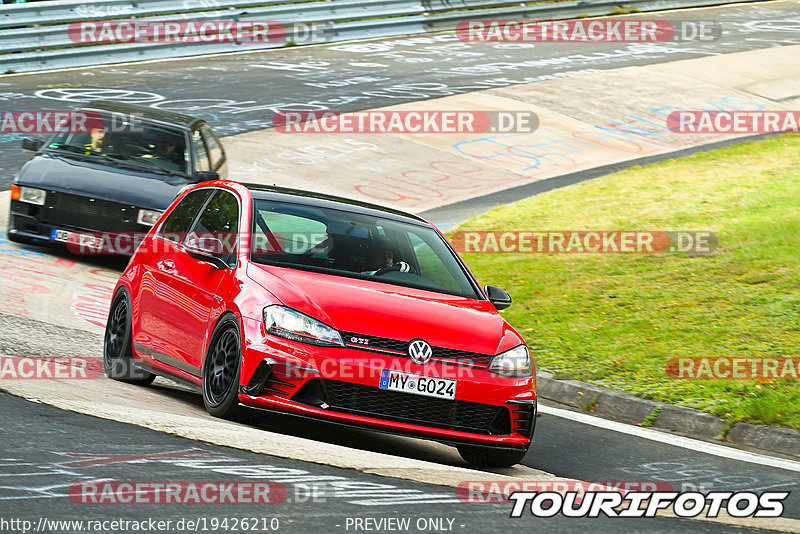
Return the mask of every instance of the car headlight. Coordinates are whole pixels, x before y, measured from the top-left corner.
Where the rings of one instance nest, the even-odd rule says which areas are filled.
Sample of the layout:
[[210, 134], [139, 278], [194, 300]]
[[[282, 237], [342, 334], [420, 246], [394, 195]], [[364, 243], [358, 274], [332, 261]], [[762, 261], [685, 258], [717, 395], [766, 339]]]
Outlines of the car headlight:
[[532, 365], [526, 345], [520, 345], [496, 356], [492, 360], [489, 370], [506, 377], [527, 377], [532, 375]]
[[272, 305], [265, 308], [263, 312], [265, 325], [268, 333], [288, 339], [305, 343], [321, 346], [345, 346], [338, 331], [319, 321], [290, 308], [278, 305]]
[[41, 206], [45, 204], [46, 192], [45, 190], [35, 188], [20, 186], [12, 186], [12, 190], [11, 195], [12, 199]]
[[163, 212], [154, 210], [140, 209], [138, 213], [137, 223], [145, 225], [152, 226], [156, 223]]

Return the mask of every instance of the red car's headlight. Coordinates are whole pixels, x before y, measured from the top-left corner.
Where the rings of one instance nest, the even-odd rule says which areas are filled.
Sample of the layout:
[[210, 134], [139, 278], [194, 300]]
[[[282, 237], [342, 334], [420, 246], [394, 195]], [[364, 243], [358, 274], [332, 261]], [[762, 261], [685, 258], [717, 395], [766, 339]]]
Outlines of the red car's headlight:
[[265, 326], [268, 333], [291, 340], [321, 346], [345, 346], [338, 331], [319, 321], [288, 307], [277, 305], [271, 305], [263, 309]]
[[520, 345], [496, 356], [492, 360], [489, 370], [503, 376], [512, 377], [527, 377], [532, 375], [532, 365], [526, 345]]

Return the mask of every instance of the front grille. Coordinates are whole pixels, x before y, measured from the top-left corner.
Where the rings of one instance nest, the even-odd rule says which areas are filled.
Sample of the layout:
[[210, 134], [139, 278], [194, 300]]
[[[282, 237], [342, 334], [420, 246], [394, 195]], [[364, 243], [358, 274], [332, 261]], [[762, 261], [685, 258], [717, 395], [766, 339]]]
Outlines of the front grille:
[[311, 382], [321, 382], [327, 397], [326, 401], [330, 410], [392, 421], [444, 429], [491, 435], [510, 434], [510, 413], [507, 407], [458, 400], [454, 401], [380, 389], [375, 387], [327, 379], [313, 379], [308, 381], [293, 399], [298, 401]]
[[[348, 332], [340, 332], [347, 347], [393, 354], [402, 357], [408, 357], [408, 346], [411, 341], [402, 341]], [[439, 361], [469, 367], [488, 368], [493, 356], [454, 349], [438, 347], [432, 347], [432, 361]]]
[[116, 232], [141, 230], [142, 226], [137, 223], [138, 208], [134, 206], [72, 194], [52, 191], [48, 191], [46, 197], [46, 204], [42, 210], [42, 221], [48, 225], [70, 227], [83, 230], [98, 230]]

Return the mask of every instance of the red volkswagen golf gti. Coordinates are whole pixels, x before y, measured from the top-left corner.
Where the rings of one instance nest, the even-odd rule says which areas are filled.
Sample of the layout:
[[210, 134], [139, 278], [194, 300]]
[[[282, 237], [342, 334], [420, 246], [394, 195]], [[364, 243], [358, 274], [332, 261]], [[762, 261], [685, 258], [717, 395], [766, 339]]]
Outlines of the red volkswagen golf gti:
[[419, 217], [381, 207], [308, 192], [215, 180], [194, 186], [182, 192], [143, 240], [116, 286], [105, 335], [104, 360], [107, 375], [118, 380], [149, 385], [158, 374], [199, 386], [210, 414], [227, 419], [244, 406], [436, 440], [456, 446], [465, 460], [476, 465], [509, 466], [521, 461], [530, 446], [536, 419], [535, 371], [523, 339], [497, 312], [511, 304], [508, 294], [492, 285], [482, 289], [459, 256], [437, 229]]

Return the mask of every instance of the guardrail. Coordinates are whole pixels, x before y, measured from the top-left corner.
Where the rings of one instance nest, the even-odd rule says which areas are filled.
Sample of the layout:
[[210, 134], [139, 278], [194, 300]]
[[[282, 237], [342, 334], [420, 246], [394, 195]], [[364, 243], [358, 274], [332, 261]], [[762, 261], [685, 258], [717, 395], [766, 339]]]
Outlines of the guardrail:
[[304, 44], [424, 33], [430, 31], [453, 29], [463, 18], [551, 20], [614, 14], [622, 8], [644, 12], [678, 8], [711, 6], [738, 3], [743, 0], [626, 0], [620, 1], [590, 0], [557, 2], [547, 4], [502, 0], [98, 0], [83, 2], [72, 0], [51, 0], [24, 4], [13, 4], [0, 7], [0, 73], [23, 72], [241, 51], [252, 51], [285, 46], [286, 42], [246, 42], [170, 43], [162, 42], [98, 44], [74, 42], [68, 31], [72, 22], [135, 19], [139, 21], [211, 20], [248, 22], [271, 21], [283, 23], [289, 33], [306, 31], [309, 26], [324, 29], [324, 38], [312, 39]]

